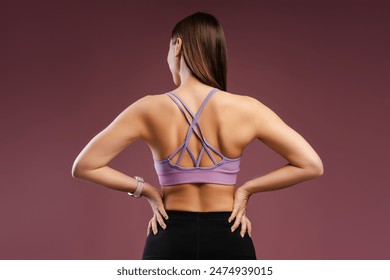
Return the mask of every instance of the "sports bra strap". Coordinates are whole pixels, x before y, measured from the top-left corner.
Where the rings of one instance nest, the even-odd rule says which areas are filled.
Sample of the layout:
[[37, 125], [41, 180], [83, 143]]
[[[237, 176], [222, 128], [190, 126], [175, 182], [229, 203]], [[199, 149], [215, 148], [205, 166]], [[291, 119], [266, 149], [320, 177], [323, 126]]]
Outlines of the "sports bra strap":
[[192, 112], [182, 99], [180, 96], [178, 96], [174, 91], [173, 93], [174, 95], [181, 103], [190, 114], [193, 118], [193, 121], [197, 122], [197, 120], [199, 117], [201, 112], [202, 112], [208, 101], [214, 93], [218, 90], [217, 88], [213, 88], [208, 94], [206, 97], [203, 101], [195, 116], [194, 116]]
[[[208, 94], [202, 103], [195, 116], [190, 109], [182, 99], [174, 92], [167, 93], [169, 97], [173, 100], [179, 109], [185, 117], [189, 125], [188, 131], [184, 141], [169, 157], [171, 160], [181, 149], [181, 151], [175, 165], [179, 165], [185, 150], [187, 150], [192, 160], [195, 167], [199, 167], [202, 158], [205, 150], [214, 165], [218, 164], [214, 157], [209, 150], [210, 149], [214, 151], [218, 155], [222, 158], [225, 158], [221, 153], [210, 144], [205, 139], [201, 130], [198, 120], [202, 111], [213, 94], [219, 89], [213, 88]], [[189, 139], [194, 131], [196, 135], [202, 143], [202, 148], [196, 160], [189, 146]], [[185, 109], [192, 118], [191, 122], [184, 110]]]
[[[191, 126], [191, 122], [188, 117], [183, 108], [177, 100], [177, 96], [176, 96], [171, 93], [167, 93], [170, 98], [175, 102], [177, 106], [183, 114], [185, 117], [189, 125]], [[183, 142], [169, 157], [169, 159], [171, 159], [182, 149], [185, 144], [185, 142]], [[203, 137], [197, 130], [193, 129], [196, 135], [202, 143], [202, 149], [204, 149], [205, 144], [202, 140]], [[189, 150], [190, 155], [194, 162], [194, 157], [192, 153], [193, 152]], [[194, 117], [191, 111], [190, 110], [189, 113], [190, 114], [193, 119]], [[200, 131], [200, 127], [198, 123], [196, 124], [199, 131]]]

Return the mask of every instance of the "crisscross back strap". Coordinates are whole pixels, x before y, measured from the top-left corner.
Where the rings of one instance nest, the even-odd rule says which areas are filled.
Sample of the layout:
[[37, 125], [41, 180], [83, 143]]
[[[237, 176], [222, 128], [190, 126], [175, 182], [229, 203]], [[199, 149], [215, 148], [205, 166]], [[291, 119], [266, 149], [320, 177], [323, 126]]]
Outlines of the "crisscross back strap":
[[[189, 127], [184, 141], [168, 158], [171, 159], [180, 151], [179, 157], [176, 162], [176, 165], [179, 165], [183, 155], [186, 149], [192, 160], [195, 167], [199, 167], [202, 158], [205, 151], [215, 166], [217, 162], [214, 157], [210, 151], [211, 148], [214, 152], [222, 158], [225, 158], [221, 153], [210, 144], [205, 139], [201, 130], [198, 120], [202, 111], [211, 97], [218, 89], [213, 88], [208, 94], [202, 103], [195, 116], [190, 109], [180, 97], [174, 93], [167, 93], [169, 97], [173, 100], [185, 117], [189, 125]], [[189, 140], [193, 132], [202, 143], [202, 148], [198, 155], [198, 159], [196, 159], [189, 146]], [[186, 110], [191, 117], [192, 121], [185, 112]]]

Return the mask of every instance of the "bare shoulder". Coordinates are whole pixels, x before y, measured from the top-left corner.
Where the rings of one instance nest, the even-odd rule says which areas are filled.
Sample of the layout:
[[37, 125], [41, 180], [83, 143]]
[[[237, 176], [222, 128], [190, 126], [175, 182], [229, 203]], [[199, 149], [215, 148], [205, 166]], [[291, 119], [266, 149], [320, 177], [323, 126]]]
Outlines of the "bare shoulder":
[[257, 118], [266, 117], [271, 114], [275, 114], [273, 111], [259, 100], [253, 97], [246, 95], [239, 94], [235, 93], [225, 92], [226, 94], [223, 99], [225, 106], [230, 106], [234, 107], [236, 111], [240, 112], [244, 115], [252, 118], [256, 116]]
[[226, 104], [223, 107], [225, 112], [234, 112], [234, 114], [225, 113], [224, 117], [241, 129], [241, 135], [247, 135], [247, 138], [251, 140], [255, 138], [264, 139], [270, 135], [270, 130], [279, 129], [283, 127], [287, 127], [286, 123], [272, 110], [261, 101], [253, 97], [245, 95], [232, 93], [227, 93], [222, 100], [222, 104]]
[[146, 95], [140, 98], [131, 104], [130, 104], [128, 108], [134, 108], [141, 109], [139, 108], [146, 109], [150, 109], [157, 106], [166, 100], [165, 94], [148, 94], [150, 95]]
[[167, 104], [167, 99], [165, 95], [166, 94], [150, 94], [142, 97], [137, 100], [128, 106], [122, 113], [123, 117], [134, 119], [132, 118], [136, 117], [146, 117], [152, 114], [163, 107]]

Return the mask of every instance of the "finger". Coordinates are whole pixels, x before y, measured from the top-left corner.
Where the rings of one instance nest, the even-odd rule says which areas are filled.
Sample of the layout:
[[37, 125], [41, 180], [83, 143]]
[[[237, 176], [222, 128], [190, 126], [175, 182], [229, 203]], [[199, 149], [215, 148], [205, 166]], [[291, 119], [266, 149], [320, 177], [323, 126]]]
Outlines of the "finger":
[[151, 221], [152, 226], [152, 230], [155, 236], [158, 232], [158, 231], [156, 219], [154, 216], [153, 219]]
[[161, 227], [165, 230], [167, 226], [166, 225], [163, 220], [164, 219], [158, 219], [158, 222]]
[[151, 221], [149, 221], [147, 229], [147, 237], [149, 235], [151, 227]]
[[238, 212], [238, 207], [234, 207], [231, 215], [228, 219], [229, 224], [236, 216]]
[[160, 213], [159, 212], [155, 215], [157, 220], [157, 221], [163, 229], [166, 229], [166, 225]]
[[169, 217], [167, 213], [166, 212], [164, 207], [160, 207], [159, 210], [159, 211], [161, 214], [165, 219], [169, 219]]
[[245, 216], [243, 216], [241, 223], [241, 227], [240, 234], [242, 238], [243, 238], [246, 232], [247, 228], [247, 222]]
[[238, 212], [234, 223], [232, 227], [231, 228], [232, 233], [235, 229], [237, 229], [241, 221], [242, 217], [244, 214], [244, 213], [240, 211], [241, 212]]
[[252, 226], [250, 220], [247, 218], [246, 217], [247, 221], [248, 233], [251, 238], [252, 236], [251, 237], [252, 230]]

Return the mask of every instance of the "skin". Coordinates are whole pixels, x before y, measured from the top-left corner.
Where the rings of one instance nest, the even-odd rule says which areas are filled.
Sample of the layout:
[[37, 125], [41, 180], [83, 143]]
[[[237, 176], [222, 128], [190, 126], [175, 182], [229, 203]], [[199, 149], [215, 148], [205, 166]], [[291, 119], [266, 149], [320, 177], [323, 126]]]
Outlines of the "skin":
[[[200, 117], [199, 122], [206, 139], [223, 154], [230, 158], [239, 157], [247, 145], [254, 140], [259, 140], [286, 159], [288, 164], [264, 175], [248, 181], [236, 189], [234, 185], [202, 184], [186, 184], [161, 187], [162, 193], [155, 187], [145, 182], [142, 195], [150, 204], [154, 214], [148, 225], [147, 234], [151, 230], [157, 235], [157, 223], [165, 229], [166, 225], [163, 218], [168, 219], [167, 210], [177, 210], [202, 212], [217, 211], [233, 211], [228, 222], [235, 220], [232, 226], [232, 232], [241, 225], [241, 237], [247, 232], [251, 235], [251, 223], [245, 214], [249, 197], [255, 193], [281, 189], [323, 175], [323, 165], [319, 156], [305, 139], [285, 123], [270, 109], [259, 101], [251, 97], [221, 91], [217, 91], [208, 102]], [[112, 123], [92, 139], [76, 158], [72, 168], [72, 177], [95, 183], [115, 190], [134, 193], [137, 183], [135, 179], [108, 166], [109, 162], [135, 140], [142, 140], [149, 146], [155, 160], [166, 159], [182, 142], [189, 127], [185, 118], [171, 99], [165, 94], [146, 95], [129, 106], [114, 119]], [[179, 39], [170, 41], [167, 60], [174, 82], [177, 87], [174, 91], [184, 100], [194, 114], [212, 87], [200, 82], [193, 76], [184, 61], [182, 54], [182, 41]], [[190, 147], [196, 157], [200, 149], [200, 143], [193, 134], [190, 141]], [[189, 156], [185, 153], [180, 164], [184, 166], [193, 166]], [[209, 157], [203, 156], [200, 166], [211, 166], [212, 162]]]

